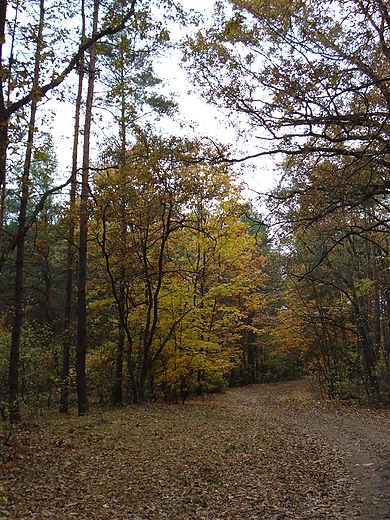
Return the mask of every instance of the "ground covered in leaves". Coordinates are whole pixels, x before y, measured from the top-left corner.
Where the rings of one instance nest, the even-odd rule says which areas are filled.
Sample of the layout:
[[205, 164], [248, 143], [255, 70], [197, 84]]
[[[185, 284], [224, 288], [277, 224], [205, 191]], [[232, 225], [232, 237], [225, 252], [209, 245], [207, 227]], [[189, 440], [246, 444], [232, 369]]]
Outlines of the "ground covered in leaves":
[[390, 519], [390, 411], [336, 407], [319, 402], [309, 390], [307, 381], [277, 385], [256, 386], [230, 390], [223, 394], [194, 399], [183, 405], [152, 404], [109, 411], [93, 411], [86, 417], [47, 415], [31, 423], [16, 437], [12, 446], [0, 448], [0, 519], [126, 519], [135, 520], [170, 519], [244, 520], [267, 519], [342, 519], [361, 518]]

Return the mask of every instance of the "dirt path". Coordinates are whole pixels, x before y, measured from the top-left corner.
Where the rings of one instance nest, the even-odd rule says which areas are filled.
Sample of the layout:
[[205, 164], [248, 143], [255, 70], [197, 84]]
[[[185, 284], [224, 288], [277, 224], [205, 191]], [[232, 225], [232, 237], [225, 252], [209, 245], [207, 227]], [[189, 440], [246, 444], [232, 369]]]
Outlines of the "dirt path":
[[[390, 414], [388, 410], [383, 411], [366, 409], [353, 410], [343, 406], [333, 410], [314, 399], [307, 389], [308, 383], [301, 381], [278, 385], [247, 388], [225, 397], [225, 402], [232, 406], [253, 406], [266, 421], [272, 421], [284, 431], [289, 428], [299, 431], [309, 438], [315, 436], [323, 448], [323, 464], [331, 463], [333, 453], [336, 467], [341, 460], [346, 473], [342, 479], [350, 484], [353, 495], [344, 497], [348, 501], [353, 497], [350, 504], [354, 516], [379, 520], [390, 519]], [[313, 464], [317, 461], [310, 460]]]
[[390, 519], [390, 411], [354, 410], [345, 409], [333, 410], [317, 402], [303, 382], [233, 389], [222, 395], [209, 396], [189, 402], [184, 406], [159, 404], [93, 414], [84, 418], [45, 417], [19, 436], [14, 447], [0, 451], [0, 518], [101, 519], [159, 520], [196, 519], [212, 520], [309, 519]]

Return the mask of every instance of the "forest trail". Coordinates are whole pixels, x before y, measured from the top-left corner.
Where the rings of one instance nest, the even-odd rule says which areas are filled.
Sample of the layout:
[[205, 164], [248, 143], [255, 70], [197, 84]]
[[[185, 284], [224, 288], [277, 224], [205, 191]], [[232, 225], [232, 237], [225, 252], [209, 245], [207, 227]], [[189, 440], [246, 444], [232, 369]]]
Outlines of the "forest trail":
[[308, 382], [298, 381], [278, 385], [252, 386], [227, 395], [226, 403], [232, 406], [252, 406], [261, 416], [261, 420], [268, 424], [273, 423], [281, 432], [294, 431], [310, 440], [316, 438], [314, 443], [323, 446], [319, 461], [314, 461], [307, 453], [307, 463], [328, 465], [330, 475], [337, 477], [337, 471], [346, 472], [345, 476], [335, 479], [333, 484], [344, 481], [349, 483], [351, 492], [345, 495], [344, 502], [349, 503], [346, 508], [346, 512], [340, 510], [341, 517], [348, 516], [348, 507], [353, 517], [381, 519], [390, 519], [390, 410], [351, 409], [343, 406], [332, 409], [321, 402], [315, 400], [312, 394], [308, 392]]
[[0, 519], [66, 519], [75, 518], [147, 520], [170, 519], [232, 520], [291, 519], [390, 519], [390, 410], [335, 408], [318, 402], [308, 390], [308, 382], [301, 381], [276, 385], [255, 386], [230, 390], [222, 394], [194, 399], [183, 405], [150, 404], [144, 407], [133, 407], [91, 414], [84, 418], [47, 416], [32, 423], [18, 436], [12, 448], [0, 448]]

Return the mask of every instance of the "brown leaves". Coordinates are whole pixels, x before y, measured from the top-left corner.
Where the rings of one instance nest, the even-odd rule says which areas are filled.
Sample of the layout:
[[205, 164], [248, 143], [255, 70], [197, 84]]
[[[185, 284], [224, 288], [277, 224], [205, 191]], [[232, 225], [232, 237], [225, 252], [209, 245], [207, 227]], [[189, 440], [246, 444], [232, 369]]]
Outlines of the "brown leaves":
[[[0, 490], [0, 516], [17, 519], [30, 518], [158, 519], [282, 519], [349, 518], [360, 515], [362, 506], [357, 501], [358, 481], [352, 472], [350, 446], [337, 440], [341, 424], [346, 424], [342, 415], [322, 410], [300, 386], [282, 385], [231, 390], [224, 395], [210, 396], [192, 401], [185, 405], [149, 405], [144, 408], [134, 407], [78, 418], [47, 418], [28, 433], [22, 432], [15, 449], [7, 448], [2, 451]], [[386, 497], [382, 492], [382, 498], [374, 497], [379, 508], [384, 506]], [[367, 472], [371, 468], [362, 466], [356, 469]], [[358, 454], [363, 453], [362, 446], [357, 445]]]

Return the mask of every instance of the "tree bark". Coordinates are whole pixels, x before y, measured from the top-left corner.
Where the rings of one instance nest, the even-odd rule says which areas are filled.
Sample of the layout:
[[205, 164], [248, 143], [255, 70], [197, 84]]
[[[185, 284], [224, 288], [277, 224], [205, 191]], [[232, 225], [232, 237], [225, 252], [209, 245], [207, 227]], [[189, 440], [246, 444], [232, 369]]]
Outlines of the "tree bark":
[[[0, 115], [0, 177], [1, 197], [0, 220], [0, 251], [1, 251], [3, 231], [5, 207], [6, 185], [6, 151], [8, 144], [8, 119], [3, 123]], [[11, 73], [13, 62], [14, 46], [17, 22], [18, 10], [18, 3], [16, 6], [11, 45], [8, 63], [8, 88], [6, 106], [4, 100], [3, 83], [3, 79], [0, 80], [0, 87], [1, 93], [0, 98], [0, 110], [1, 114], [4, 114], [4, 108], [10, 104], [11, 86]], [[3, 60], [2, 53], [2, 48], [5, 38], [4, 34], [6, 14], [6, 1], [0, 1], [0, 35], [1, 55], [0, 66], [2, 67]], [[1, 302], [0, 304], [0, 315], [1, 313]]]
[[[23, 314], [23, 287], [25, 235], [17, 244], [17, 250], [15, 272], [15, 286], [14, 299], [15, 311], [13, 323], [9, 371], [9, 403], [10, 423], [16, 423], [21, 421], [20, 412], [18, 399], [19, 395], [19, 358], [20, 342]], [[18, 233], [25, 229], [27, 217], [27, 206], [29, 195], [29, 178], [34, 135], [37, 100], [33, 99], [31, 107], [26, 154], [22, 179], [22, 194], [19, 214], [18, 229]], [[41, 60], [41, 54], [43, 43], [42, 37], [44, 20], [44, 0], [40, 0], [40, 16], [37, 43], [37, 47], [35, 55], [34, 86], [38, 85]]]
[[[81, 104], [84, 73], [84, 58], [82, 55], [78, 69], [79, 79], [78, 88], [78, 92], [76, 100], [75, 119], [73, 148], [70, 199], [70, 221], [68, 234], [67, 255], [67, 269], [65, 301], [64, 322], [63, 357], [61, 384], [60, 413], [68, 413], [70, 361], [70, 336], [71, 314], [73, 275], [74, 239], [75, 226], [74, 217], [76, 194], [78, 147], [79, 137]], [[84, 0], [82, 0], [82, 4], [81, 8], [82, 14], [82, 40], [85, 40], [85, 13]]]
[[[125, 255], [126, 249], [126, 245], [127, 225], [125, 208], [126, 204], [125, 195], [123, 195], [121, 201], [121, 248], [120, 252], [122, 265], [120, 266], [121, 270], [121, 276], [119, 290], [118, 312], [119, 316], [117, 352], [116, 360], [115, 379], [113, 392], [114, 404], [116, 406], [122, 405], [122, 380], [125, 338], [125, 293], [126, 259]], [[126, 118], [126, 94], [124, 90], [125, 81], [124, 72], [124, 60], [123, 56], [125, 40], [122, 33], [121, 46], [120, 66], [121, 82], [121, 116], [119, 124], [119, 128], [121, 140], [120, 163], [123, 178], [125, 178], [126, 172], [126, 127], [127, 123]]]
[[[3, 230], [4, 222], [5, 203], [6, 191], [5, 168], [4, 171], [3, 184], [1, 190], [0, 222], [0, 251], [1, 253], [2, 245]], [[2, 302], [0, 299], [0, 318], [2, 315]], [[0, 271], [0, 283], [1, 281], [1, 269]]]
[[[90, 52], [89, 75], [84, 132], [82, 187], [80, 205], [80, 226], [79, 259], [78, 294], [78, 332], [76, 356], [76, 369], [78, 404], [78, 413], [80, 416], [85, 415], [88, 411], [85, 367], [86, 359], [87, 337], [86, 294], [87, 260], [88, 211], [88, 185], [90, 161], [90, 138], [92, 115], [92, 107], [95, 76], [96, 52], [96, 41], [92, 46]], [[94, 0], [93, 29], [93, 34], [92, 39], [97, 33], [98, 14], [99, 6], [99, 0]]]
[[[8, 136], [7, 138], [9, 116], [6, 112], [6, 108], [4, 102], [4, 79], [1, 75], [0, 82], [0, 186], [2, 189], [5, 180], [6, 153]], [[3, 68], [3, 45], [5, 42], [5, 30], [6, 16], [7, 0], [0, 0], [0, 67]]]
[[[5, 136], [2, 136], [2, 128], [1, 117], [0, 119], [0, 174], [2, 177], [2, 185], [0, 182], [1, 190], [1, 196], [0, 219], [0, 251], [1, 251], [3, 231], [4, 221], [5, 206], [6, 186], [6, 178], [5, 174], [6, 170], [6, 158], [7, 136], [7, 130]], [[4, 139], [5, 146], [2, 145], [2, 140]], [[8, 128], [8, 121], [7, 126]]]

